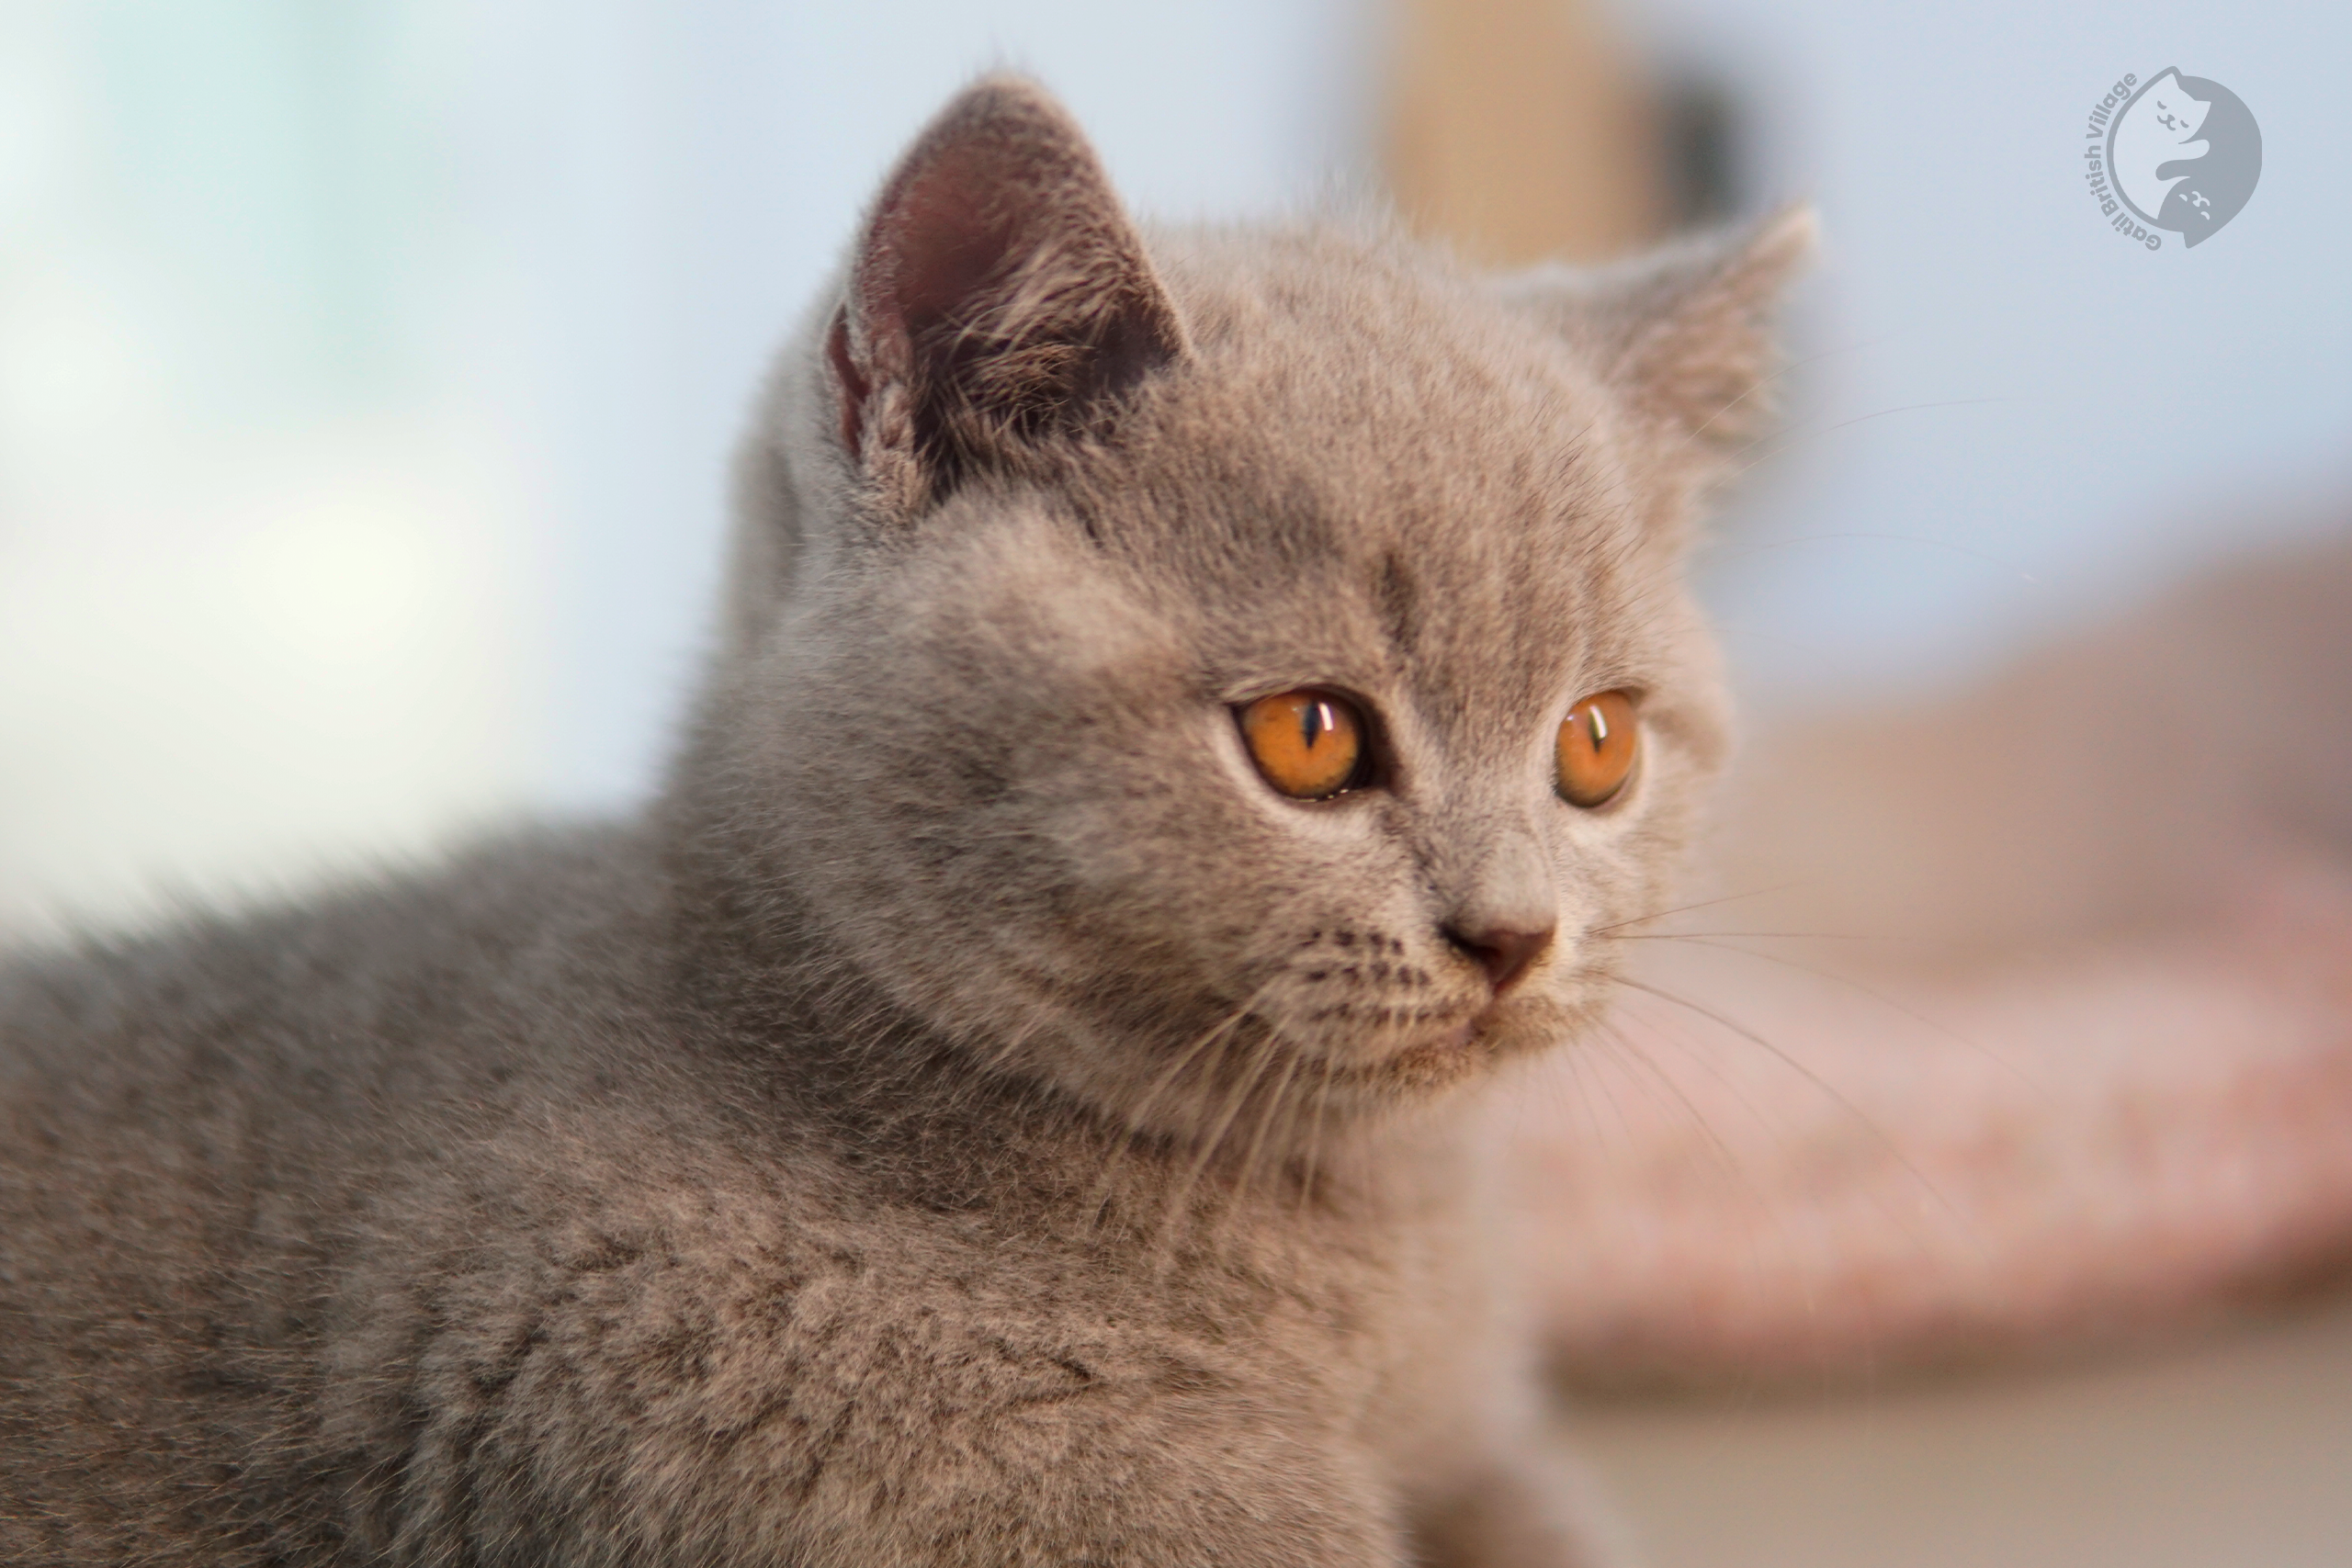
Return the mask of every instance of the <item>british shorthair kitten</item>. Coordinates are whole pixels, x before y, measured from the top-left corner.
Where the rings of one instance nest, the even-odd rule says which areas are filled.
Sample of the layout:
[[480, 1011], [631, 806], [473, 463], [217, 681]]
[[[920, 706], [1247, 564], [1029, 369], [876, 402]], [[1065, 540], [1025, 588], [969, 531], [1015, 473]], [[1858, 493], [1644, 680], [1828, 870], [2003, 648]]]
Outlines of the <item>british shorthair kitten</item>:
[[840, 284], [781, 361], [744, 449], [733, 576], [706, 690], [663, 794], [641, 820], [506, 838], [420, 874], [0, 965], [0, 1560], [21, 1564], [1573, 1564], [1593, 1556], [1532, 1450], [1538, 1402], [1484, 1225], [1477, 1092], [1512, 1058], [1566, 1045], [1609, 1004], [1614, 948], [1596, 933], [1657, 910], [1725, 745], [1720, 683], [1681, 574], [1696, 501], [1728, 445], [1751, 430], [1774, 296], [1808, 243], [1802, 218], [1618, 270], [1479, 278], [1373, 227], [1137, 230], [1065, 112], [1033, 86], [1000, 78], [967, 89], [923, 132], [881, 189]]

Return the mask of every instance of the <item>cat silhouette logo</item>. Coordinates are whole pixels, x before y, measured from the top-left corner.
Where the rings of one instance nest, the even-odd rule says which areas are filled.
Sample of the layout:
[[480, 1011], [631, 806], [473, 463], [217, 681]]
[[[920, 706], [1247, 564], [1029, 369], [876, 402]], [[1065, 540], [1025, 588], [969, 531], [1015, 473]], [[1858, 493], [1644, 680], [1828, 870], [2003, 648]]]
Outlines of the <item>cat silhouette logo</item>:
[[2160, 230], [2177, 233], [2192, 248], [2220, 231], [2245, 207], [2258, 182], [2261, 162], [2260, 130], [2243, 100], [2221, 84], [2168, 68], [2145, 83], [2127, 73], [2091, 111], [2086, 134], [2087, 179], [2111, 227], [2151, 250], [2161, 248]]

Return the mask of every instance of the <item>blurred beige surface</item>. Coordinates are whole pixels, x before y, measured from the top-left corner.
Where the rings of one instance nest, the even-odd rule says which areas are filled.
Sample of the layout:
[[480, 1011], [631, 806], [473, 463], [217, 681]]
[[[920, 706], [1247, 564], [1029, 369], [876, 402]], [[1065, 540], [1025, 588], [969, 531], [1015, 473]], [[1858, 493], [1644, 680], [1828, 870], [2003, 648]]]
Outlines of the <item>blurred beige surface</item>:
[[1830, 1404], [1625, 1404], [1581, 1410], [1566, 1430], [1624, 1516], [1650, 1568], [2338, 1568], [2352, 1562], [2352, 1299], [2151, 1359], [1849, 1396]]
[[1549, 258], [1598, 259], [1616, 256], [1657, 238], [1668, 222], [1667, 178], [1658, 118], [1645, 69], [1604, 8], [1571, 0], [1409, 0], [1396, 9], [1385, 163], [1397, 207], [1414, 226], [1487, 265], [1521, 265]]

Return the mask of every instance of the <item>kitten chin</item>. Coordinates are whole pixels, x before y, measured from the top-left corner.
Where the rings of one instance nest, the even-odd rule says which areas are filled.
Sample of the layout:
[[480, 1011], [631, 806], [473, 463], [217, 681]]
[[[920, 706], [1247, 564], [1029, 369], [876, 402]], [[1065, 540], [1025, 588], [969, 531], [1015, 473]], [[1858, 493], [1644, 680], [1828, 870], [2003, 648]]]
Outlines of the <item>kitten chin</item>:
[[1140, 232], [1069, 116], [1031, 85], [989, 78], [953, 100], [901, 159], [756, 411], [739, 467], [738, 534], [718, 649], [663, 796], [640, 822], [483, 844], [433, 873], [0, 965], [0, 1561], [60, 1562], [1564, 1564], [1592, 1560], [1532, 1457], [1534, 1395], [1486, 1228], [1485, 1148], [1466, 1111], [1498, 1063], [1582, 1034], [1608, 995], [1608, 933], [1660, 908], [1725, 746], [1713, 649], [1681, 580], [1695, 500], [1756, 417], [1774, 298], [1807, 243], [1797, 218], [1605, 271], [1482, 278], [1368, 220]]

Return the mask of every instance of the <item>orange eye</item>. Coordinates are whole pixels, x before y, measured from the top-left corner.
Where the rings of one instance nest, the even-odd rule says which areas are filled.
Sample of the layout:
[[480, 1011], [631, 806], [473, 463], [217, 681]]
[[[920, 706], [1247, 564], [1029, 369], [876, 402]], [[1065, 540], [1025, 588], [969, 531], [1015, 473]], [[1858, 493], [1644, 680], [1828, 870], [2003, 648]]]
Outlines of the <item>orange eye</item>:
[[1241, 708], [1238, 717], [1244, 739], [1261, 773], [1273, 788], [1293, 799], [1327, 799], [1359, 782], [1365, 757], [1363, 721], [1352, 703], [1327, 693], [1300, 688], [1260, 698]]
[[1633, 702], [1624, 692], [1611, 691], [1586, 697], [1576, 705], [1559, 729], [1556, 745], [1556, 780], [1559, 795], [1572, 805], [1587, 808], [1597, 807], [1616, 795], [1631, 773], [1636, 753], [1638, 730]]

